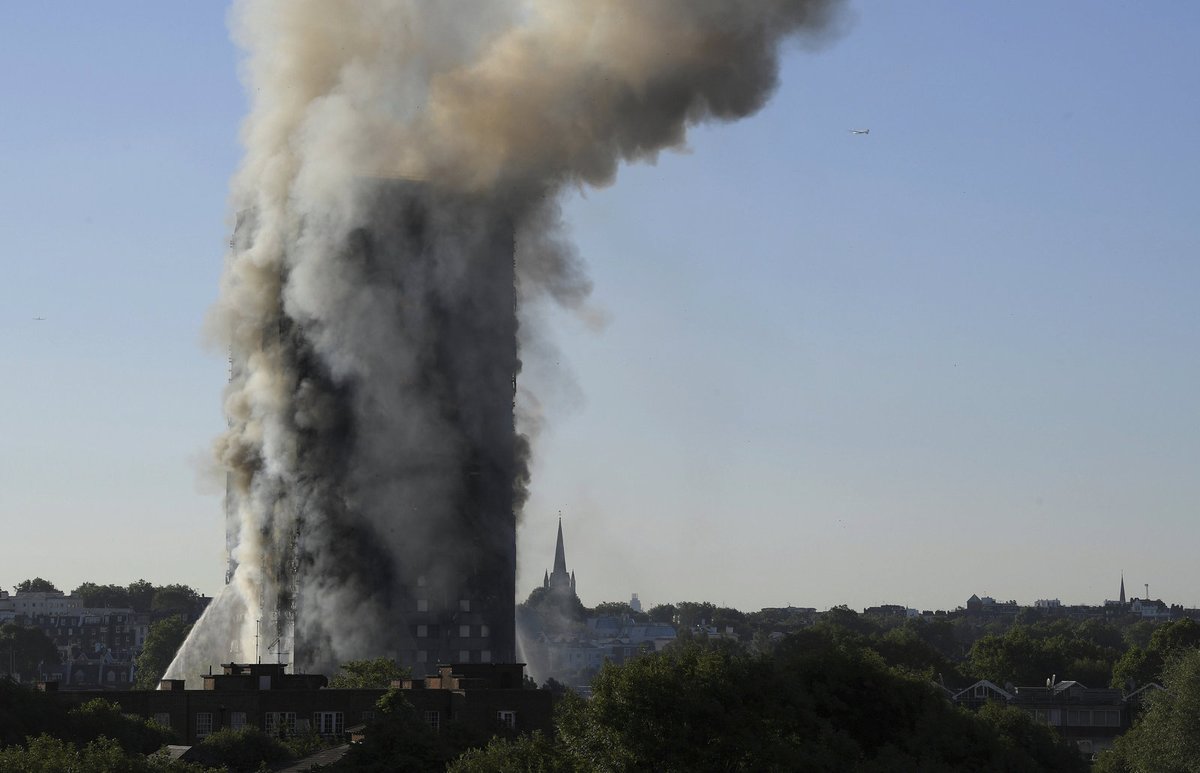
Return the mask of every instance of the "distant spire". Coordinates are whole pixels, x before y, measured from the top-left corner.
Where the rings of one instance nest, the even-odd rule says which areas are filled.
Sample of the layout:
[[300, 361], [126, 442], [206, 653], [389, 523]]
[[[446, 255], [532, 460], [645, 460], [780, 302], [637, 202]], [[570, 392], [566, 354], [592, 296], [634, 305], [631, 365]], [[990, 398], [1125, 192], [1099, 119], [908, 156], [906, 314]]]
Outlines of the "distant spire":
[[543, 587], [548, 589], [549, 585], [549, 572], [547, 571], [544, 576], [544, 582]]
[[1126, 596], [1123, 579], [1123, 573], [1122, 571], [1121, 576], [1119, 600], [1122, 605], [1126, 603]]
[[559, 520], [555, 555], [553, 571], [554, 574], [567, 573], [565, 558], [565, 554], [562, 529], [561, 514]]

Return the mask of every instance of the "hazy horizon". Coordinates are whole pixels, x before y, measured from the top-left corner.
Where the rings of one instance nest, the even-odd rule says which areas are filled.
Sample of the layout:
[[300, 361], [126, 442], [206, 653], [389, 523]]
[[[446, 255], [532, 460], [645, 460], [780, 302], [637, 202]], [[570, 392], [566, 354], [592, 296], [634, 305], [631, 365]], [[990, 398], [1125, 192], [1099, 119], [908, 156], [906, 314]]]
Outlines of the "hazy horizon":
[[[1200, 126], [1193, 40], [1200, 9], [1179, 3], [1144, 9], [1073, 2], [1044, 8], [853, 2], [842, 35], [816, 50], [789, 48], [776, 95], [758, 116], [693, 131], [686, 150], [621, 170], [614, 186], [571, 193], [562, 204], [604, 325], [549, 311], [558, 361], [521, 375], [539, 386], [546, 426], [534, 445], [532, 493], [519, 528], [517, 600], [524, 599], [552, 564], [557, 517], [562, 512], [567, 561], [584, 603], [705, 601], [740, 608], [897, 605], [954, 610], [973, 593], [1030, 605], [1042, 597], [1095, 605], [1116, 597], [1122, 571], [1128, 594], [1200, 607], [1200, 571], [1190, 548], [1200, 536], [1200, 415], [1193, 396], [1200, 391], [1200, 157], [1190, 143]], [[0, 355], [3, 359], [0, 483], [8, 584], [40, 575], [67, 592], [80, 583], [181, 582], [213, 595], [224, 581], [223, 478], [207, 460], [223, 420], [224, 351], [202, 336], [230, 235], [229, 182], [241, 156], [237, 130], [247, 108], [223, 8], [125, 2], [93, 7], [0, 7], [0, 74], [12, 109], [0, 128], [0, 249], [7, 275], [0, 289]]]

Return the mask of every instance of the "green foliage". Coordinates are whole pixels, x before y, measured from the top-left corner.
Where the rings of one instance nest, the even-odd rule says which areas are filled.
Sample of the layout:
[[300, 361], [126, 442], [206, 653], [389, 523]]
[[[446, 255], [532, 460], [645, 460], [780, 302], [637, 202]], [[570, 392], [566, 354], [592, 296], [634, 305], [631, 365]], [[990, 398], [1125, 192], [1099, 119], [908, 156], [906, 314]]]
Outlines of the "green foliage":
[[0, 626], [0, 673], [8, 675], [11, 669], [14, 676], [19, 674], [24, 682], [34, 681], [44, 666], [50, 666], [60, 663], [59, 653], [53, 642], [40, 629], [22, 626], [11, 622]]
[[392, 689], [379, 699], [377, 706], [380, 714], [368, 728], [363, 742], [353, 746], [334, 770], [377, 772], [406, 771], [443, 771], [448, 762], [470, 747], [484, 745], [486, 738], [463, 735], [463, 729], [452, 722], [444, 723], [440, 732], [435, 732], [418, 713], [401, 690]]
[[27, 773], [220, 773], [216, 770], [194, 764], [174, 761], [164, 754], [147, 755], [126, 753], [117, 742], [107, 738], [99, 738], [80, 747], [66, 741], [43, 734], [29, 740], [27, 746], [10, 746], [0, 750], [0, 770]]
[[1112, 687], [1124, 689], [1137, 688], [1149, 683], [1161, 681], [1164, 665], [1174, 654], [1200, 646], [1200, 625], [1187, 617], [1157, 626], [1152, 632], [1145, 648], [1135, 646], [1129, 649], [1114, 666], [1111, 682]]
[[[593, 696], [588, 702], [568, 693], [560, 703], [557, 717], [558, 749], [541, 758], [542, 769], [614, 771], [798, 770], [823, 771], [1086, 770], [1076, 754], [1020, 713], [981, 718], [954, 707], [927, 681], [895, 672], [870, 650], [838, 643], [827, 631], [789, 637], [773, 657], [748, 655], [724, 643], [683, 646], [617, 666], [607, 665], [593, 682]], [[488, 756], [467, 759], [526, 766], [537, 745], [493, 744]]]
[[568, 757], [560, 746], [553, 743], [540, 732], [513, 738], [493, 737], [484, 748], [469, 749], [446, 767], [447, 773], [572, 773], [579, 769]]
[[277, 739], [254, 727], [245, 727], [238, 730], [223, 728], [212, 733], [193, 749], [197, 762], [215, 767], [222, 766], [233, 773], [254, 772], [265, 766], [273, 766], [294, 757], [289, 749]]
[[[1200, 650], [1192, 648], [1177, 648], [1168, 656], [1162, 675], [1164, 690], [1150, 695], [1148, 708], [1129, 731], [1117, 739], [1113, 750], [1103, 753], [1095, 769], [1104, 773], [1182, 773], [1196, 771], [1200, 764]], [[1167, 635], [1159, 643], [1164, 644], [1173, 636]]]
[[106, 737], [115, 741], [127, 752], [148, 754], [175, 740], [172, 730], [140, 718], [125, 715], [117, 704], [101, 699], [94, 699], [68, 711], [68, 724], [62, 728], [48, 728], [53, 733], [78, 741], [86, 741], [97, 738]]
[[294, 733], [280, 740], [292, 758], [302, 758], [310, 756], [328, 747], [330, 743], [325, 741], [311, 726], [307, 732], [299, 733]]
[[[1000, 739], [1000, 758], [1014, 761], [1023, 760], [1034, 763], [1043, 770], [1059, 771], [1086, 770], [1087, 766], [1082, 762], [1076, 747], [1058, 736], [1049, 726], [1037, 722], [1025, 711], [996, 702], [988, 702], [977, 714], [979, 720], [993, 728]], [[1025, 769], [1021, 766], [1006, 769]]]
[[676, 612], [676, 607], [672, 604], [657, 605], [651, 608], [648, 613], [651, 622], [669, 624], [674, 623]]
[[574, 593], [565, 594], [546, 588], [535, 588], [530, 594], [526, 601], [518, 605], [517, 610], [518, 625], [527, 630], [537, 631], [560, 632], [583, 624], [589, 612]]
[[329, 687], [335, 689], [388, 689], [393, 681], [405, 679], [411, 675], [409, 669], [402, 667], [390, 658], [382, 657], [370, 660], [349, 661], [341, 665], [339, 672], [333, 676], [329, 683]]
[[100, 585], [90, 582], [84, 582], [72, 591], [70, 595], [81, 598], [85, 607], [94, 608], [130, 608], [130, 594], [128, 588], [116, 585]]
[[140, 579], [131, 583], [127, 587], [127, 595], [130, 606], [137, 612], [150, 612], [156, 588], [153, 584], [143, 579]]
[[1141, 620], [1125, 627], [1122, 633], [1123, 638], [1127, 646], [1144, 648], [1148, 647], [1151, 638], [1154, 632], [1158, 627], [1156, 623], [1146, 620]]
[[711, 624], [717, 610], [714, 604], [707, 602], [680, 602], [675, 605], [675, 624], [682, 628], [690, 628], [703, 624]]
[[135, 678], [134, 689], [149, 690], [155, 689], [179, 648], [186, 638], [191, 626], [184, 623], [183, 618], [177, 615], [164, 618], [151, 625], [142, 651], [135, 660]]
[[1113, 665], [1123, 653], [1124, 641], [1117, 630], [1098, 621], [1089, 621], [1078, 625], [1067, 619], [1057, 619], [1030, 625], [1014, 625], [1006, 633], [985, 635], [974, 643], [968, 656], [970, 669], [974, 676], [1002, 684], [1009, 682], [1019, 685], [1041, 685], [1049, 678], [1072, 679], [1093, 687], [1110, 684]]
[[57, 592], [58, 588], [50, 581], [39, 577], [31, 579], [27, 579], [17, 584], [14, 588], [16, 592]]
[[650, 618], [645, 612], [637, 612], [626, 602], [601, 602], [594, 607], [590, 612], [592, 616], [601, 616], [628, 617], [636, 622], [643, 623], [649, 622]]
[[634, 611], [627, 602], [601, 602], [589, 611], [595, 616], [615, 616], [617, 617], [634, 614]]

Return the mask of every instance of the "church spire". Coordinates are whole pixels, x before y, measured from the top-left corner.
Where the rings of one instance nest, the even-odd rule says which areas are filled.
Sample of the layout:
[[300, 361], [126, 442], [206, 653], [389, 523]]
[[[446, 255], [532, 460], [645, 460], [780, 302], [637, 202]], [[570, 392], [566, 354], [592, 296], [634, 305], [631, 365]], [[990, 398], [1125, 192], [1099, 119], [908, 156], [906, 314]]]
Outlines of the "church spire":
[[1123, 606], [1126, 602], [1126, 596], [1123, 579], [1123, 571], [1121, 577], [1119, 599], [1120, 602]]
[[553, 572], [553, 574], [566, 574], [566, 569], [565, 554], [562, 529], [561, 514], [559, 520]]

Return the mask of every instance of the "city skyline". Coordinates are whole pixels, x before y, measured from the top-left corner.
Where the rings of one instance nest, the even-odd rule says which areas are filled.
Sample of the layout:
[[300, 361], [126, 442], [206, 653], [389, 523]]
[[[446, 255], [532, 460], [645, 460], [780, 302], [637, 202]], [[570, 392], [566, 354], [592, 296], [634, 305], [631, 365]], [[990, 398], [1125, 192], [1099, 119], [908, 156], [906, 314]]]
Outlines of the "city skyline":
[[[1097, 604], [1114, 597], [1121, 570], [1130, 593], [1200, 607], [1200, 572], [1188, 550], [1200, 535], [1196, 392], [1200, 384], [1198, 156], [1188, 141], [1200, 126], [1191, 31], [1200, 11], [1179, 3], [1156, 14], [1070, 2], [1031, 16], [1013, 8], [851, 3], [839, 36], [815, 48], [789, 48], [776, 95], [758, 116], [692, 131], [687, 150], [621, 170], [614, 186], [568, 195], [562, 206], [595, 288], [584, 315], [545, 310], [555, 334], [521, 375], [539, 396], [544, 425], [534, 444], [532, 493], [519, 527], [517, 601], [538, 586], [553, 556], [556, 518], [562, 511], [568, 566], [577, 573], [585, 601], [708, 601], [741, 609], [897, 603], [923, 609], [959, 607], [971, 593], [1032, 604], [1038, 597]], [[227, 199], [246, 104], [222, 9], [123, 5], [0, 10], [0, 75], [14, 108], [0, 132], [0, 250], [8, 277], [0, 291], [0, 352], [8, 377], [0, 387], [0, 504], [12, 582], [40, 574], [67, 591], [81, 582], [184, 582], [211, 596], [223, 582], [223, 475], [206, 459], [223, 425], [220, 401], [227, 374], [221, 342], [201, 343], [232, 225]]]

